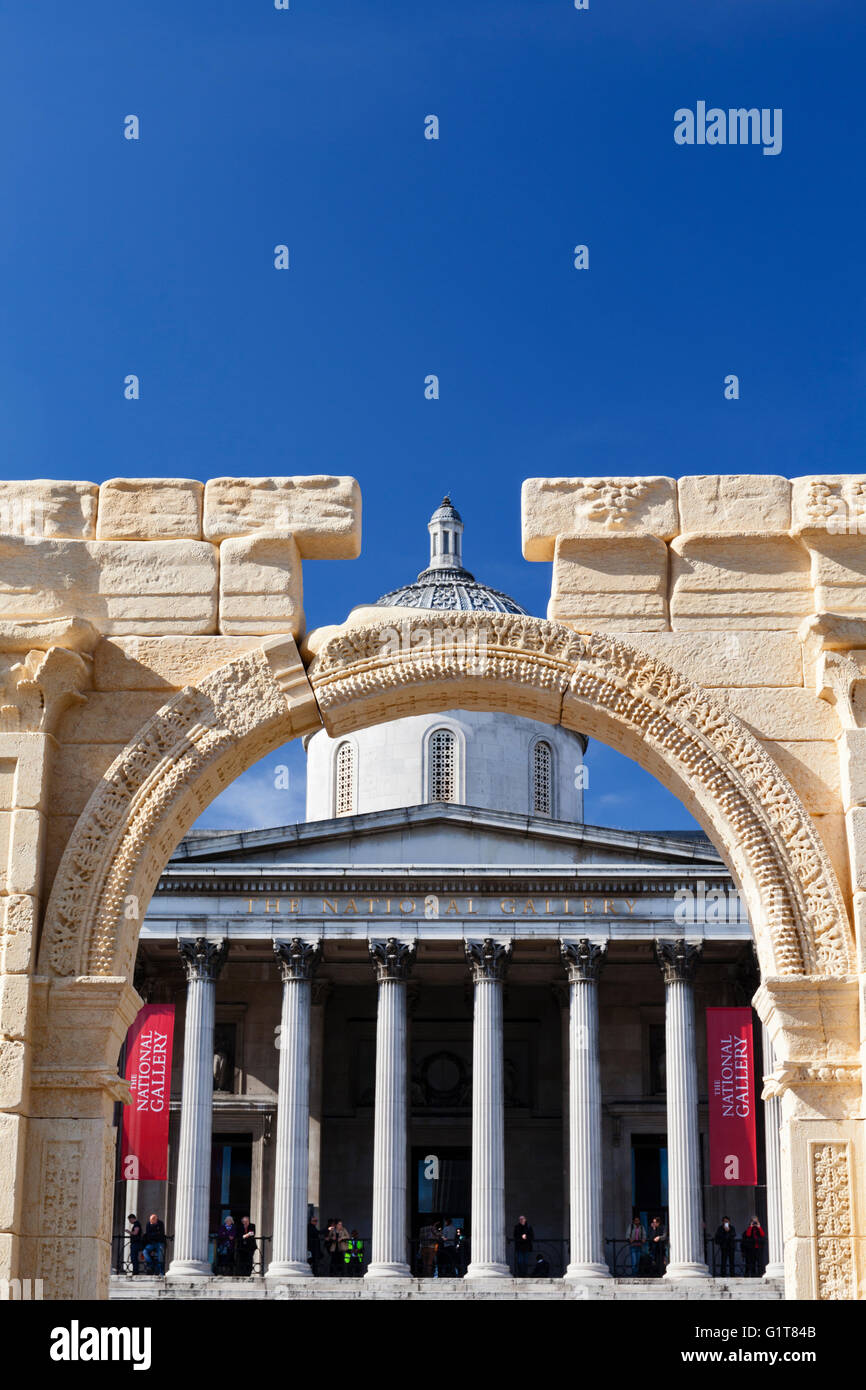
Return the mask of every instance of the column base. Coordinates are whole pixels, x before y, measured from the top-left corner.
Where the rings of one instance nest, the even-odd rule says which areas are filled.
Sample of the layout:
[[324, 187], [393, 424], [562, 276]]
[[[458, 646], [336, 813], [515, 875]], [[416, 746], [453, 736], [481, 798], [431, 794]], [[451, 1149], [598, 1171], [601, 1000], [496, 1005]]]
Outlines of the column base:
[[210, 1277], [214, 1274], [211, 1265], [205, 1261], [187, 1260], [173, 1260], [168, 1268], [166, 1276], [167, 1280], [206, 1277]]
[[369, 1265], [364, 1277], [366, 1279], [391, 1278], [412, 1278], [410, 1267], [406, 1263], [377, 1261]]
[[314, 1277], [313, 1272], [309, 1263], [298, 1261], [274, 1261], [269, 1265], [265, 1276], [267, 1281]]
[[565, 1280], [606, 1279], [613, 1278], [607, 1264], [595, 1263], [570, 1263], [564, 1276]]
[[710, 1271], [707, 1265], [703, 1263], [682, 1262], [669, 1264], [664, 1276], [667, 1280], [703, 1279], [711, 1277]]
[[492, 1262], [470, 1262], [465, 1275], [465, 1279], [482, 1278], [508, 1278], [513, 1276], [508, 1264]]
[[763, 1277], [765, 1279], [783, 1279], [785, 1274], [785, 1268], [783, 1263], [782, 1262], [767, 1264]]

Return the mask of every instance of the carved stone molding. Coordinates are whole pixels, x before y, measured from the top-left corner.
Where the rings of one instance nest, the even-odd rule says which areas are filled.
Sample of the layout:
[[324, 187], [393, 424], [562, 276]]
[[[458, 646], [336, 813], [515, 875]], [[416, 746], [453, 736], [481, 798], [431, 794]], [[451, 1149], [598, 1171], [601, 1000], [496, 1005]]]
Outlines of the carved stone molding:
[[252, 763], [291, 738], [318, 727], [321, 722], [293, 640], [285, 637], [270, 640], [205, 676], [197, 687], [183, 689], [159, 710], [104, 774], [77, 822], [60, 863], [47, 910], [39, 963], [42, 973], [65, 976], [123, 974], [131, 972], [140, 920], [130, 920], [130, 903], [143, 911], [173, 848], [211, 798]]
[[[715, 837], [739, 873], [751, 917], [765, 951], [765, 972], [777, 975], [844, 975], [852, 966], [853, 944], [841, 892], [826, 850], [799, 796], [768, 752], [737, 717], [667, 665], [607, 635], [582, 635], [556, 623], [524, 616], [438, 613], [411, 615], [409, 639], [396, 655], [386, 636], [393, 630], [386, 624], [344, 629], [330, 637], [317, 653], [308, 671], [328, 731], [333, 735], [428, 708], [505, 708], [556, 724], [614, 726], [628, 736], [638, 758], [642, 748], [689, 793], [715, 827]], [[485, 631], [483, 671], [467, 659], [467, 649], [476, 652], [481, 628]], [[440, 633], [439, 643], [414, 641], [423, 630]], [[450, 629], [455, 639], [450, 645], [440, 637]]]
[[656, 960], [663, 973], [665, 983], [692, 982], [703, 951], [701, 944], [689, 944], [683, 938], [671, 941], [655, 941]]
[[84, 703], [85, 698], [80, 692], [90, 681], [90, 661], [73, 651], [53, 647], [47, 651], [30, 650], [24, 660], [8, 667], [0, 687], [0, 732], [37, 732], [54, 734], [61, 716], [71, 706]]
[[587, 938], [582, 938], [577, 942], [561, 942], [561, 956], [570, 983], [581, 981], [597, 981], [606, 959], [607, 943], [593, 943]]
[[320, 945], [308, 942], [294, 936], [289, 942], [273, 941], [273, 948], [283, 983], [294, 980], [311, 980], [321, 958]]
[[486, 980], [504, 981], [511, 954], [511, 943], [498, 942], [489, 937], [479, 941], [465, 941], [465, 952], [473, 983], [476, 984]]
[[369, 947], [371, 960], [378, 983], [388, 980], [407, 980], [414, 960], [415, 946], [391, 937], [386, 940], [370, 940]]
[[190, 940], [179, 940], [178, 948], [185, 971], [187, 982], [191, 983], [196, 980], [215, 981], [219, 975], [228, 955], [228, 940], [214, 941], [201, 937]]
[[817, 1143], [812, 1150], [812, 1174], [815, 1227], [817, 1235], [816, 1269], [817, 1275], [817, 1297], [821, 1300], [852, 1299], [856, 1297], [852, 1239], [852, 1213], [849, 1151], [847, 1143]]

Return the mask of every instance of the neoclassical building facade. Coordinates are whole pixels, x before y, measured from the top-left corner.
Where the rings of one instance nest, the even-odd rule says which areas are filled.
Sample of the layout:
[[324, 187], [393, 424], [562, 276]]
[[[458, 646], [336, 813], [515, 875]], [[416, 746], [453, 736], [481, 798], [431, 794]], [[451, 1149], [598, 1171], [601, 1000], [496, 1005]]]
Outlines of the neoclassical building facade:
[[[751, 998], [770, 1042], [763, 1055], [764, 1102], [776, 1102], [784, 1287], [787, 1298], [858, 1298], [863, 1284], [863, 683], [866, 650], [859, 511], [862, 479], [743, 477], [530, 480], [523, 489], [524, 553], [529, 560], [553, 561], [548, 620], [473, 605], [471, 577], [454, 577], [468, 601], [456, 609], [390, 603], [355, 610], [344, 624], [304, 634], [301, 561], [357, 554], [361, 501], [351, 478], [216, 479], [25, 485], [33, 504], [2, 540], [5, 881], [0, 945], [0, 1259], [8, 1279], [42, 1278], [54, 1299], [106, 1296], [115, 1180], [115, 1103], [129, 1098], [116, 1066], [126, 1031], [141, 1004], [132, 980], [139, 943], [187, 973], [184, 1027], [205, 1038], [208, 1019], [245, 1028], [243, 969], [259, 973], [281, 1043], [267, 1067], [241, 1042], [241, 1069], [277, 1099], [269, 1146], [262, 1146], [262, 1225], [270, 1224], [273, 1296], [301, 1286], [301, 1212], [305, 1223], [312, 1184], [360, 1228], [369, 1199], [371, 1286], [399, 1297], [415, 1213], [407, 1197], [406, 1147], [468, 1149], [474, 1296], [495, 1297], [508, 1283], [503, 1237], [515, 1207], [530, 1204], [561, 1239], [568, 1273], [556, 1296], [610, 1296], [600, 1243], [629, 1207], [628, 1175], [615, 1159], [599, 1183], [600, 1156], [662, 1131], [660, 1095], [646, 1094], [641, 1033], [664, 1022], [671, 1265], [665, 1291], [706, 1288], [699, 1199], [701, 1005], [748, 991], [750, 928], [761, 980]], [[563, 820], [557, 766], [596, 737], [620, 749], [676, 793], [707, 832], [688, 863], [643, 843], [596, 842], [572, 804]], [[332, 803], [289, 844], [180, 844], [211, 798], [260, 758], [298, 736], [335, 758]], [[399, 930], [346, 898], [393, 899], [405, 884], [381, 853], [388, 837], [434, 842], [461, 820], [470, 877], [484, 846], [522, 827], [538, 858], [468, 883], [457, 860], [436, 884], [430, 858], [403, 866], [438, 916], [400, 913]], [[461, 800], [482, 714], [565, 731], [537, 738], [513, 809], [480, 808], [492, 827], [478, 826]], [[358, 809], [365, 738], [395, 721], [422, 720], [421, 800], [405, 837], [405, 808]], [[718, 932], [718, 921], [660, 927], [651, 886], [654, 861], [673, 883], [733, 885], [743, 914]], [[209, 1213], [199, 1199], [173, 1213], [177, 1278], [193, 1283], [206, 1262]], [[342, 1064], [321, 1048], [320, 1149], [305, 1141], [315, 1120], [315, 1010], [340, 1008]], [[311, 860], [315, 898], [297, 875], [319, 825], [341, 825], [358, 859]], [[212, 1134], [189, 1126], [193, 1106], [177, 1112], [178, 1198]], [[267, 930], [237, 918], [255, 916], [270, 880], [285, 898]], [[520, 1124], [538, 1164], [508, 1173]], [[616, 1076], [608, 1047], [642, 1055]], [[357, 1172], [337, 1174], [339, 1145], [358, 1155]], [[235, 886], [242, 866], [252, 910], [239, 915]], [[378, 845], [353, 820], [383, 817]], [[431, 1099], [453, 1096], [438, 1130]], [[248, 1087], [225, 1092], [225, 1119]], [[203, 1081], [216, 1055], [198, 1048]]]

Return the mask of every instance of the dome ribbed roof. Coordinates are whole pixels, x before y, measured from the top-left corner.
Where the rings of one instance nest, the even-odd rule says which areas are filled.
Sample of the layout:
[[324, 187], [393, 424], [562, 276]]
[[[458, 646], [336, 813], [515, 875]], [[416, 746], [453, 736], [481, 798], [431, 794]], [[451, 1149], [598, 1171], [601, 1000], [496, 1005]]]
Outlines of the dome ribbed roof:
[[447, 495], [431, 517], [428, 527], [431, 539], [430, 565], [418, 575], [415, 581], [385, 594], [376, 600], [375, 606], [412, 608], [445, 611], [486, 611], [523, 615], [526, 611], [511, 597], [480, 582], [462, 565], [462, 519]]

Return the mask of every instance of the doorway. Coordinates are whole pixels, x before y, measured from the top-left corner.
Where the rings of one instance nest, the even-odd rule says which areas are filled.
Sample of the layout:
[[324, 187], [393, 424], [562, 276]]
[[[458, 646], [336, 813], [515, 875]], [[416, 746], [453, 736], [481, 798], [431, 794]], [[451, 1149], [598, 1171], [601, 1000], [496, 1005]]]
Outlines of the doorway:
[[412, 1271], [419, 1277], [462, 1277], [468, 1263], [468, 1240], [471, 1194], [471, 1147], [443, 1147], [432, 1143], [423, 1148], [414, 1146], [411, 1155], [410, 1183], [412, 1194], [411, 1241], [412, 1245]]
[[218, 1231], [226, 1215], [231, 1214], [235, 1224], [239, 1225], [242, 1217], [250, 1214], [252, 1168], [252, 1133], [226, 1133], [214, 1135], [212, 1144], [209, 1222], [209, 1230], [212, 1235]]

